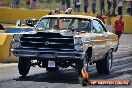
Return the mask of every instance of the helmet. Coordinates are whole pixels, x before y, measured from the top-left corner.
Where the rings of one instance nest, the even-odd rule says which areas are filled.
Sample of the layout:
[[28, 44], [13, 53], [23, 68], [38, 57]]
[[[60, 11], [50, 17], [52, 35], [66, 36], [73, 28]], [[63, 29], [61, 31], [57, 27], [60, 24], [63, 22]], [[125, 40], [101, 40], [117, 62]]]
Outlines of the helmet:
[[55, 14], [60, 14], [60, 11], [57, 7], [55, 10]]
[[72, 8], [68, 8], [65, 12], [65, 14], [71, 14], [72, 12]]

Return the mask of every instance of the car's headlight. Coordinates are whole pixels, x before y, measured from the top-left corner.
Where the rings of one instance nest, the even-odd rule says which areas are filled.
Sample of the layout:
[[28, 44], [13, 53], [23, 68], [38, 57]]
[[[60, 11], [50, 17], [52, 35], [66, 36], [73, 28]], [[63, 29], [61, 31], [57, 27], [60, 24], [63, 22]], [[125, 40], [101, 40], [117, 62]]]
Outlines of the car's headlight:
[[20, 38], [23, 36], [19, 34], [17, 34], [13, 36], [13, 40], [16, 41], [20, 41]]
[[76, 37], [74, 41], [74, 43], [75, 47], [74, 45], [75, 50], [79, 51], [83, 51], [83, 43], [81, 39], [81, 37]]
[[21, 46], [21, 42], [15, 41], [13, 41], [12, 44], [12, 48], [20, 48]]
[[20, 38], [23, 36], [19, 34], [17, 34], [13, 36], [12, 44], [12, 48], [20, 48], [21, 46]]

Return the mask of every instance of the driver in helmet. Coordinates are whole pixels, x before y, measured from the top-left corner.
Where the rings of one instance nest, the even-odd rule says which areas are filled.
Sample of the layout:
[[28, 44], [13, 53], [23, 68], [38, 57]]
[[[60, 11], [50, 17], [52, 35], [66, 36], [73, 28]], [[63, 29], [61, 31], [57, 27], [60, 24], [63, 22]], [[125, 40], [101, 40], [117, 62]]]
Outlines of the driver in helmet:
[[58, 8], [56, 9], [55, 10], [55, 14], [60, 14], [60, 10]]

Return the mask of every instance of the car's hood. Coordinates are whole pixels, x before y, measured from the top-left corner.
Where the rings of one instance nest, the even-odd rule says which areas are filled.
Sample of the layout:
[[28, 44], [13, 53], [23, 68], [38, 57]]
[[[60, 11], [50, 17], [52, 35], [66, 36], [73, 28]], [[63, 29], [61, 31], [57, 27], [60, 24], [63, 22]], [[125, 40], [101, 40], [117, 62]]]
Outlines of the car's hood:
[[74, 34], [72, 31], [68, 30], [47, 30], [43, 31], [37, 31], [37, 33], [41, 32], [46, 33], [58, 33], [62, 35], [63, 36], [73, 36]]

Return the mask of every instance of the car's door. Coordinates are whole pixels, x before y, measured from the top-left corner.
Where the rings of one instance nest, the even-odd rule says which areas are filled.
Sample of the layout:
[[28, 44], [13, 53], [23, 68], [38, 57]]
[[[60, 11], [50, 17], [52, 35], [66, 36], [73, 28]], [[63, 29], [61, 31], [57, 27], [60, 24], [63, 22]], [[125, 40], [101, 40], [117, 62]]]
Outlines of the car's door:
[[118, 38], [119, 37], [115, 34], [110, 32], [105, 32], [104, 34], [106, 38], [107, 43], [108, 41], [109, 48], [113, 48], [113, 51], [117, 51], [119, 43]]
[[92, 30], [92, 36], [91, 41], [93, 45], [93, 56], [96, 57], [92, 59], [100, 59], [105, 55], [107, 46], [107, 41], [105, 39], [104, 31], [105, 33], [106, 31], [102, 25], [101, 21], [100, 21], [97, 19], [93, 19], [92, 22], [92, 27], [93, 25]]

